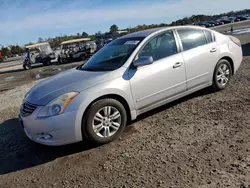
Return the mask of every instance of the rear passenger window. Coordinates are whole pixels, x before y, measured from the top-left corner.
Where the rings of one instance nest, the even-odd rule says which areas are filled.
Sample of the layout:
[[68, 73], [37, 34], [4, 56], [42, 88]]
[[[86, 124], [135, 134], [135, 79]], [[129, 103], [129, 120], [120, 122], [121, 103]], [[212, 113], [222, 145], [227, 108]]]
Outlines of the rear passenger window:
[[214, 41], [213, 38], [213, 36], [211, 32], [206, 30], [204, 31], [207, 39], [207, 43], [210, 43]]
[[182, 29], [177, 31], [180, 37], [182, 43], [183, 49], [184, 51], [189, 50], [193, 48], [195, 48], [199, 46], [205, 45], [207, 43], [206, 38], [204, 34], [203, 30], [195, 29]]

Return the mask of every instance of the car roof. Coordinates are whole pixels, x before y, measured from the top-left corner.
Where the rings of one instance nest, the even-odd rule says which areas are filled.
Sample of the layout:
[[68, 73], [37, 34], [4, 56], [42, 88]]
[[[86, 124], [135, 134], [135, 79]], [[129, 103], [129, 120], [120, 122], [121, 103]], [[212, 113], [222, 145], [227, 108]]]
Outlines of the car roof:
[[120, 38], [124, 38], [137, 37], [145, 37], [153, 33], [162, 29], [163, 28], [152, 28], [154, 29], [149, 29], [145, 30], [132, 33], [126, 35]]
[[181, 29], [187, 28], [200, 29], [204, 29], [202, 30], [206, 29], [206, 28], [198, 26], [173, 26], [169, 27], [164, 27], [149, 29], [145, 30], [132, 33], [126, 35], [119, 38], [127, 38], [142, 37], [146, 37], [156, 32], [164, 31], [169, 30], [178, 29], [183, 28]]

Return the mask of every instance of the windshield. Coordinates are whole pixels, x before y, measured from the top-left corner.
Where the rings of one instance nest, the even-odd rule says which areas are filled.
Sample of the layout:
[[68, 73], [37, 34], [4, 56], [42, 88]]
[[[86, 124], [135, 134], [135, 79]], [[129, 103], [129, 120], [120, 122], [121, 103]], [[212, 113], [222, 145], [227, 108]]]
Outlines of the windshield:
[[50, 46], [51, 45], [42, 45], [37, 48], [42, 52], [46, 54], [49, 54], [53, 52]]
[[82, 70], [93, 71], [111, 71], [116, 69], [120, 67], [124, 64], [131, 54], [139, 44], [144, 38], [142, 37], [134, 37], [132, 38], [124, 38], [115, 40], [111, 42], [104, 47], [83, 65], [79, 68]]

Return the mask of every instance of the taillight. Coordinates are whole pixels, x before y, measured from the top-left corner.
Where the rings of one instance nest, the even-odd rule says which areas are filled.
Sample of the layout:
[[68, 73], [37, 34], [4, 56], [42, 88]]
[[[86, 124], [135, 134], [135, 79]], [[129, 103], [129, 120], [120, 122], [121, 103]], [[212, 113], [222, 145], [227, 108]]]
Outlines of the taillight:
[[229, 36], [229, 37], [232, 41], [233, 42], [237, 45], [241, 47], [241, 43], [239, 39], [233, 36]]

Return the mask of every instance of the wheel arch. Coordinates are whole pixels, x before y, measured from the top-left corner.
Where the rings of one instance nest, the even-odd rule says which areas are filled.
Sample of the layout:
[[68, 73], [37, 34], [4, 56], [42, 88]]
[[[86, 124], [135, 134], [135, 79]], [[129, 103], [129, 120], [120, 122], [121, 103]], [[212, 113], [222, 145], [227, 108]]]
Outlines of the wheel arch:
[[232, 75], [234, 75], [234, 64], [232, 58], [228, 56], [223, 56], [225, 57], [220, 58], [219, 62], [220, 61], [224, 59], [226, 60], [230, 63], [232, 70]]
[[87, 111], [91, 106], [91, 105], [100, 100], [109, 98], [114, 99], [120, 102], [124, 107], [126, 111], [127, 115], [127, 120], [130, 121], [131, 121], [131, 117], [130, 108], [128, 103], [125, 98], [120, 95], [116, 94], [108, 94], [101, 96], [97, 98], [90, 103], [89, 104], [85, 110], [82, 116], [82, 122], [84, 118], [84, 115], [85, 117]]

